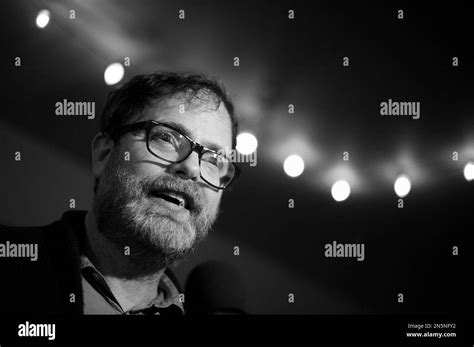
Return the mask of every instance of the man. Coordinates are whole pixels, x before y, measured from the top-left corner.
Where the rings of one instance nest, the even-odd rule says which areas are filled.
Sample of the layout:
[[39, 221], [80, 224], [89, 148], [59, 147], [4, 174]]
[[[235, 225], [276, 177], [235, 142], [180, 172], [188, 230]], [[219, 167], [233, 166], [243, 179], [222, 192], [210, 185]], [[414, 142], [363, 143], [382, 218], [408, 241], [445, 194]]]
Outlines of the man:
[[2, 281], [0, 288], [0, 312], [23, 312], [91, 314], [184, 314], [178, 283], [169, 268], [188, 255], [207, 234], [217, 217], [223, 191], [234, 181], [238, 174], [237, 167], [223, 154], [236, 145], [237, 124], [232, 103], [221, 86], [206, 76], [175, 73], [162, 73], [135, 77], [109, 95], [101, 121], [101, 131], [92, 139], [92, 169], [95, 180], [93, 203], [89, 211], [67, 211], [59, 221], [45, 227], [23, 228], [0, 227], [0, 243], [11, 248], [23, 245], [38, 245], [38, 260], [32, 261], [15, 257], [0, 258]]

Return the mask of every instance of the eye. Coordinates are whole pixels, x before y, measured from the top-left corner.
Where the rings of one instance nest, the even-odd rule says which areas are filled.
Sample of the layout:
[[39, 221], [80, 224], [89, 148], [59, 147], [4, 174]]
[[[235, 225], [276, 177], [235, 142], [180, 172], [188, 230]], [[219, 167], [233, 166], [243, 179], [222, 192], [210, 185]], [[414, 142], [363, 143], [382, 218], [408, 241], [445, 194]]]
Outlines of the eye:
[[172, 138], [171, 134], [165, 132], [161, 132], [156, 134], [156, 139], [159, 139], [166, 142], [172, 143], [173, 141], [173, 136]]
[[224, 165], [225, 160], [221, 155], [213, 153], [213, 154], [208, 155], [205, 159], [206, 161], [219, 169], [221, 169]]
[[167, 129], [155, 129], [150, 135], [150, 140], [155, 143], [161, 145], [170, 145], [174, 147], [178, 147], [181, 141], [180, 140], [180, 136], [171, 131]]

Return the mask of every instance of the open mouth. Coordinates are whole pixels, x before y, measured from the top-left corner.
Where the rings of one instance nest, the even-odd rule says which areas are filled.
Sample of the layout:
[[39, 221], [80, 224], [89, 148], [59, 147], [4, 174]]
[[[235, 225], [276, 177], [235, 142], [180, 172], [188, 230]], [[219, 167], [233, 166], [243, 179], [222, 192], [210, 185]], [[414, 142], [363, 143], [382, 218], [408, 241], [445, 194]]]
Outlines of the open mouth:
[[192, 203], [192, 199], [189, 195], [179, 192], [168, 192], [156, 191], [152, 191], [151, 194], [152, 195], [174, 204], [182, 208], [184, 208], [188, 210], [191, 210], [193, 205]]

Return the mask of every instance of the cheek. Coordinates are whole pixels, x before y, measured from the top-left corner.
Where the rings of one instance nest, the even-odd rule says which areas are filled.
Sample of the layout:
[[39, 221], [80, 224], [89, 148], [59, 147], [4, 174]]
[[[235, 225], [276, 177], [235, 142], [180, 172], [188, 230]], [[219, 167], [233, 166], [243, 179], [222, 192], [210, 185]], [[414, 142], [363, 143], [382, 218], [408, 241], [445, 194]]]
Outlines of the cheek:
[[218, 207], [221, 199], [222, 193], [222, 191], [215, 192], [210, 189], [206, 189], [206, 193], [205, 193], [208, 206], [214, 209]]
[[128, 152], [130, 155], [130, 161], [133, 162], [139, 161], [150, 160], [154, 157], [153, 156], [148, 150], [146, 146], [146, 142], [145, 142], [141, 140], [131, 140], [122, 146], [123, 153]]
[[[122, 155], [125, 160], [125, 164], [130, 166], [131, 170], [135, 171], [142, 176], [156, 176], [156, 175], [164, 172], [168, 164], [167, 163], [152, 155], [146, 148], [146, 144], [138, 141], [129, 143], [125, 149], [122, 149]], [[126, 159], [128, 156], [128, 160]]]

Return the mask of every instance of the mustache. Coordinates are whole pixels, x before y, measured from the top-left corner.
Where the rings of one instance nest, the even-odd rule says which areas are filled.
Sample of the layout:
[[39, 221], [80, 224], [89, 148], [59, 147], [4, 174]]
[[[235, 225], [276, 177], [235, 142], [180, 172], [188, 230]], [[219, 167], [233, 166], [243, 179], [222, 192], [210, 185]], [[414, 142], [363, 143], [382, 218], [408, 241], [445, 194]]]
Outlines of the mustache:
[[156, 179], [150, 179], [143, 183], [143, 191], [149, 194], [153, 192], [170, 193], [174, 193], [182, 195], [188, 202], [190, 206], [189, 210], [196, 213], [200, 213], [204, 210], [205, 204], [205, 196], [198, 184], [178, 178], [168, 175], [170, 176], [162, 176]]

